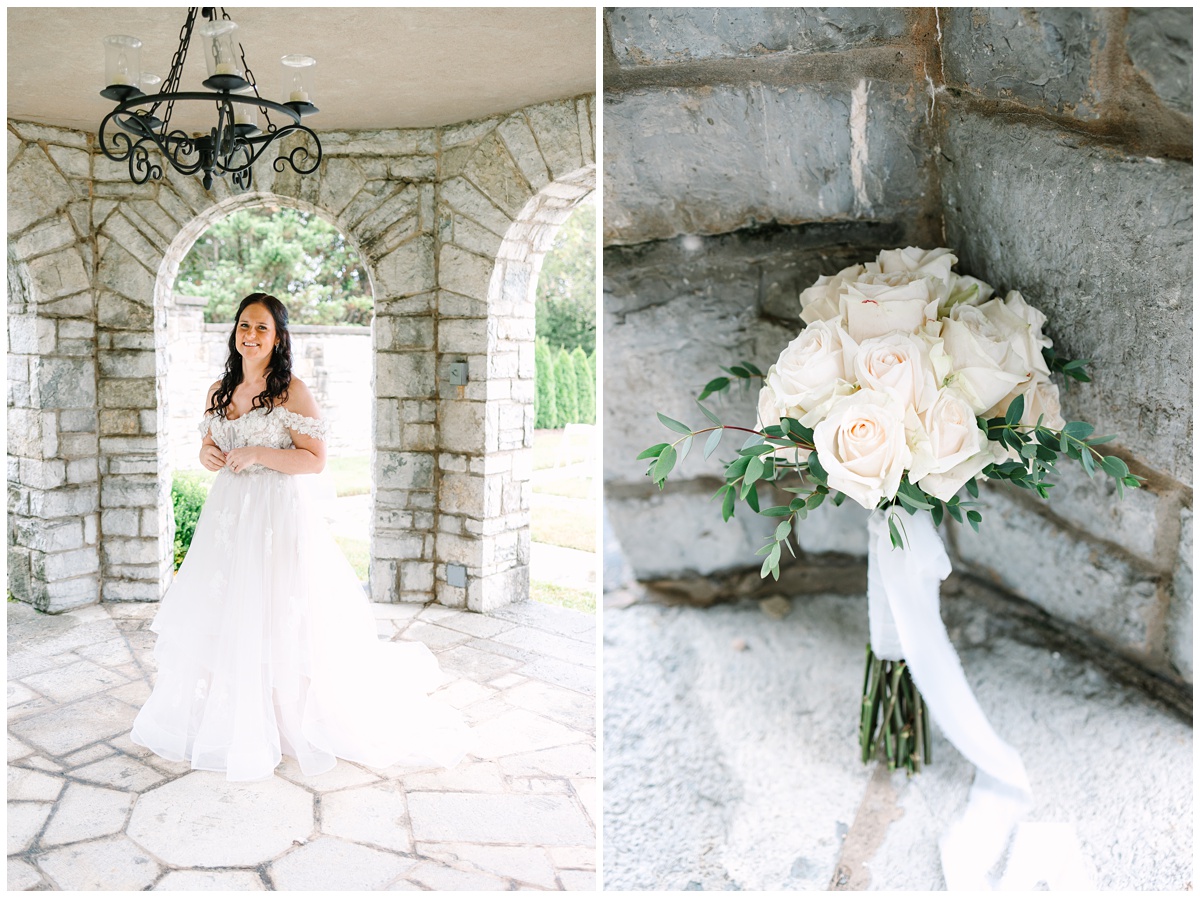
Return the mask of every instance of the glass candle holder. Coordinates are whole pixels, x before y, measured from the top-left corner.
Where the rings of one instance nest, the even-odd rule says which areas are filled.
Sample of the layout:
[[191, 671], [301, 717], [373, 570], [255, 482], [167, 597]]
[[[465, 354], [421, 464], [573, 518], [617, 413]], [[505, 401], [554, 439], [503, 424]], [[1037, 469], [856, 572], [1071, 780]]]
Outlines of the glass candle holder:
[[113, 35], [104, 38], [105, 52], [105, 77], [107, 86], [138, 87], [141, 77], [140, 60], [141, 40], [127, 35]]
[[315, 106], [315, 73], [316, 59], [310, 56], [297, 54], [289, 54], [281, 58], [283, 81], [283, 102], [299, 104], [306, 106]]
[[204, 24], [199, 30], [202, 40], [201, 46], [204, 50], [208, 76], [222, 76], [243, 77], [241, 62], [236, 50], [234, 41], [237, 25], [229, 20], [217, 20]]

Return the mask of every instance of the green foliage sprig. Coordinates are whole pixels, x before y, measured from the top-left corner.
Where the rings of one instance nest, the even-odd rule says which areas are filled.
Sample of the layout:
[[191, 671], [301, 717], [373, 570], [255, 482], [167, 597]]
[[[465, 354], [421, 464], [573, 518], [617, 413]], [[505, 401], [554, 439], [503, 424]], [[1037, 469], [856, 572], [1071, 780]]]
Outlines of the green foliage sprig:
[[[658, 412], [660, 423], [679, 435], [673, 441], [654, 444], [636, 457], [649, 462], [646, 474], [662, 490], [671, 472], [686, 458], [696, 438], [706, 435], [703, 454], [707, 460], [717, 450], [727, 430], [749, 435], [735, 457], [724, 463], [724, 484], [712, 497], [720, 502], [723, 521], [734, 517], [739, 500], [758, 515], [782, 519], [757, 553], [765, 556], [759, 575], [779, 579], [779, 566], [784, 548], [794, 557], [790, 539], [796, 523], [828, 499], [839, 506], [847, 497], [830, 487], [813, 442], [813, 431], [792, 418], [782, 418], [780, 424], [756, 429], [726, 424], [701, 400], [729, 390], [734, 383], [748, 384], [765, 377], [755, 365], [745, 362], [722, 370], [727, 374], [708, 381], [695, 402], [711, 424], [697, 429]], [[1096, 448], [1114, 437], [1090, 437], [1095, 428], [1083, 422], [1068, 422], [1060, 431], [1045, 426], [1041, 418], [1033, 427], [1019, 424], [1024, 413], [1024, 397], [1017, 395], [1002, 417], [976, 420], [989, 439], [1013, 451], [1018, 457], [984, 467], [979, 477], [1007, 481], [1046, 498], [1053, 485], [1046, 481], [1062, 454], [1079, 463], [1091, 477], [1099, 470], [1115, 479], [1119, 495], [1125, 487], [1137, 488], [1144, 479], [1132, 474], [1120, 457], [1102, 455]], [[904, 475], [894, 498], [881, 501], [880, 509], [898, 505], [913, 514], [928, 510], [937, 527], [947, 517], [978, 532], [983, 515], [975, 508], [979, 494], [978, 476], [963, 485], [970, 499], [965, 501], [957, 494], [945, 502], [919, 488]], [[769, 483], [794, 496], [787, 505], [761, 506], [757, 488], [760, 483]], [[1079, 381], [1089, 380], [1082, 361], [1055, 359], [1055, 369]], [[888, 517], [890, 539], [894, 548], [904, 545], [903, 526], [895, 515]], [[795, 485], [781, 486], [779, 481], [794, 474]]]

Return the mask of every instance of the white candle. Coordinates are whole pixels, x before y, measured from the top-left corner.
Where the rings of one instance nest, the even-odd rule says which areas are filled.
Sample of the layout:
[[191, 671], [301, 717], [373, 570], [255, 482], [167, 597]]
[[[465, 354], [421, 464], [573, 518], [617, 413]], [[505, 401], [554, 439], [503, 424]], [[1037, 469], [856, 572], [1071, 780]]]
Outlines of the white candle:
[[294, 90], [290, 93], [289, 102], [304, 103], [309, 103], [309, 93], [303, 90]]
[[214, 74], [219, 75], [232, 75], [236, 74], [234, 63], [225, 62], [215, 64]]
[[112, 84], [117, 85], [129, 85], [133, 83], [131, 79], [126, 73], [115, 73], [112, 77]]

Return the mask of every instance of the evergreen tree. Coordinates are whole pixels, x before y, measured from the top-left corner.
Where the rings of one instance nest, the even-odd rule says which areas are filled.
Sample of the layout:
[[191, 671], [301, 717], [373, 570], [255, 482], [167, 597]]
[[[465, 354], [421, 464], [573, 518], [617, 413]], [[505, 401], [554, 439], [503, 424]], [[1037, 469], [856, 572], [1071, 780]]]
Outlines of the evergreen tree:
[[579, 423], [578, 388], [574, 365], [570, 356], [565, 349], [559, 349], [554, 364], [554, 375], [556, 390], [556, 399], [558, 407], [558, 426], [562, 427], [570, 423]]
[[558, 414], [556, 396], [555, 369], [554, 356], [545, 340], [539, 339], [535, 343], [535, 390], [534, 401], [536, 429], [555, 429], [558, 425]]
[[594, 376], [589, 363], [587, 355], [581, 347], [576, 347], [571, 354], [578, 385], [578, 419], [580, 423], [589, 424], [595, 424], [595, 391]]

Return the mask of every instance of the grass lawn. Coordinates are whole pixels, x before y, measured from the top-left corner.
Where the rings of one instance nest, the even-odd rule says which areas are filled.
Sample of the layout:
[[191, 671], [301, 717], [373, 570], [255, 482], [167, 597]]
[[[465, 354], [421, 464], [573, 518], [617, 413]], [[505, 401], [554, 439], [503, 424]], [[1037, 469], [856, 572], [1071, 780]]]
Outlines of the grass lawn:
[[571, 478], [547, 480], [540, 481], [534, 478], [533, 492], [575, 499], [585, 499], [589, 498], [590, 478]]
[[[533, 452], [533, 470], [540, 470], [554, 467], [562, 448], [563, 429], [549, 430], [543, 429], [534, 431]], [[567, 454], [560, 460], [564, 463], [582, 462], [591, 457], [588, 446], [582, 440], [575, 438], [568, 445]]]
[[589, 502], [572, 503], [572, 508], [547, 507], [547, 505], [535, 502], [531, 511], [532, 541], [590, 552], [597, 552], [596, 530], [594, 516], [594, 504]]
[[596, 610], [596, 597], [594, 592], [567, 588], [544, 582], [532, 581], [530, 585], [530, 598], [541, 603], [594, 614]]
[[338, 536], [334, 538], [361, 582], [365, 582], [368, 578], [369, 570], [369, 545], [367, 541]]
[[338, 497], [370, 494], [371, 487], [370, 455], [327, 458], [326, 469], [333, 477], [336, 491]]

